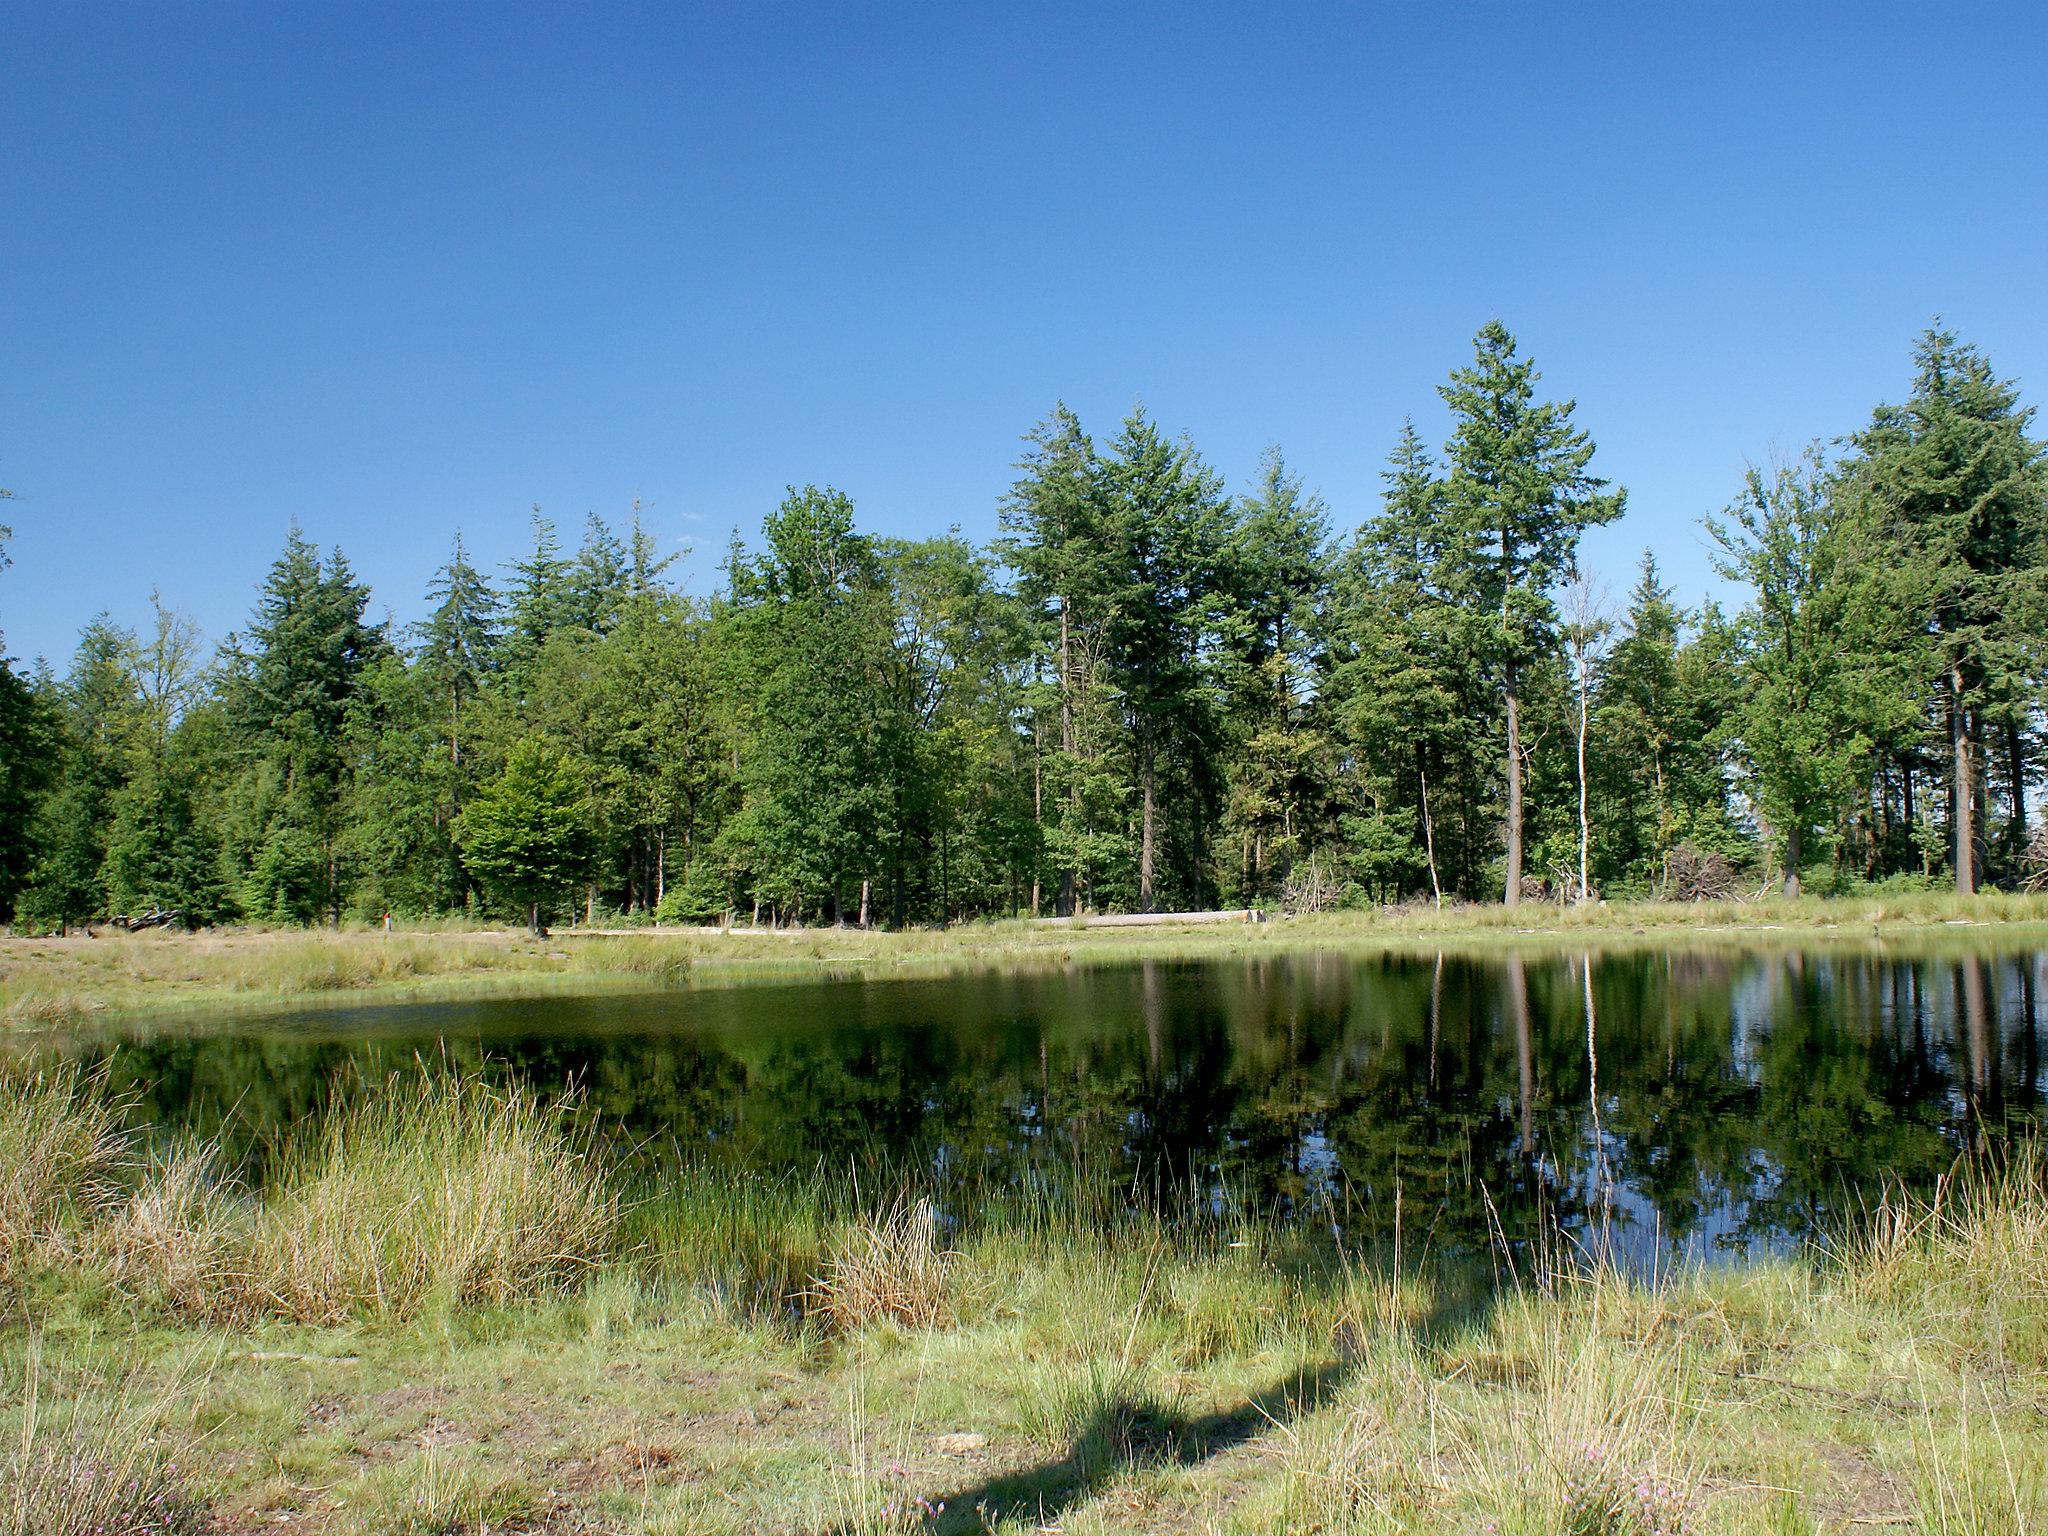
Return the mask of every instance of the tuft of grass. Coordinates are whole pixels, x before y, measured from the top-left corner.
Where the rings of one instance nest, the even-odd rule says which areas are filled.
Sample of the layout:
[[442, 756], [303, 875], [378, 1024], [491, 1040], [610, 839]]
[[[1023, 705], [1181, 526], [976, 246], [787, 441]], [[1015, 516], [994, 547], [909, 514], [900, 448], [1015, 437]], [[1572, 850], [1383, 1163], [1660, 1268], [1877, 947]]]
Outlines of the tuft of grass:
[[54, 1394], [45, 1382], [39, 1346], [31, 1345], [23, 1387], [19, 1426], [0, 1450], [0, 1536], [196, 1536], [210, 1528], [204, 1507], [192, 1493], [180, 1468], [179, 1442], [168, 1432], [164, 1401], [141, 1401], [131, 1392]]
[[117, 1290], [145, 1298], [191, 1318], [231, 1323], [255, 1311], [259, 1287], [257, 1235], [261, 1215], [253, 1199], [220, 1174], [216, 1146], [186, 1143], [152, 1157], [134, 1191], [97, 1237], [96, 1247]]
[[67, 1063], [12, 1077], [0, 1075], [0, 1190], [0, 1290], [12, 1285], [36, 1252], [64, 1244], [86, 1222], [106, 1209], [118, 1196], [117, 1175], [127, 1149], [120, 1128], [120, 1108], [107, 1093], [103, 1077], [84, 1074]]
[[568, 1103], [543, 1104], [526, 1088], [492, 1084], [472, 1076], [394, 1078], [340, 1112], [286, 1156], [269, 1192], [259, 1200], [217, 1178], [209, 1149], [189, 1150], [158, 1161], [112, 1226], [107, 1242], [117, 1280], [188, 1314], [216, 1318], [263, 1312], [307, 1323], [338, 1323], [359, 1315], [413, 1317], [434, 1306], [506, 1306], [570, 1290], [616, 1252], [621, 1203], [589, 1134], [575, 1129]]
[[1489, 1333], [1521, 1389], [1475, 1394], [1449, 1417], [1455, 1481], [1506, 1536], [1681, 1536], [1700, 1497], [1700, 1455], [1695, 1441], [1698, 1389], [1683, 1341], [1658, 1342], [1627, 1325], [1637, 1297], [1632, 1286], [1606, 1270], [1575, 1278], [1561, 1301], [1521, 1292], [1498, 1308]]
[[930, 1200], [903, 1200], [877, 1213], [859, 1218], [833, 1239], [823, 1272], [815, 1278], [807, 1297], [811, 1311], [836, 1328], [849, 1331], [883, 1319], [912, 1329], [933, 1326], [942, 1319], [948, 1302], [950, 1273], [958, 1256], [944, 1245]]
[[1850, 1293], [1912, 1318], [1917, 1331], [1979, 1359], [2007, 1361], [2031, 1369], [2048, 1368], [2048, 1167], [2039, 1144], [2028, 1142], [1997, 1169], [1968, 1168], [1940, 1182], [1931, 1198], [1917, 1200], [1895, 1193], [1881, 1200], [1869, 1219], [1836, 1246], [1836, 1254]]
[[283, 1309], [301, 1320], [338, 1321], [356, 1312], [414, 1314], [430, 1303], [504, 1305], [563, 1290], [580, 1281], [613, 1250], [620, 1209], [592, 1140], [572, 1127], [567, 1104], [542, 1105], [527, 1088], [454, 1077], [388, 1081], [383, 1090], [334, 1115], [280, 1181], [280, 1193], [267, 1203], [263, 1235], [270, 1282]]
[[1097, 1477], [1109, 1471], [1163, 1459], [1182, 1441], [1187, 1405], [1178, 1393], [1158, 1390], [1143, 1369], [1127, 1358], [1112, 1361], [1092, 1359], [1079, 1371], [1051, 1383], [1024, 1404], [1019, 1425], [1030, 1438], [1052, 1451], [1066, 1454], [1082, 1477]]
[[649, 1280], [660, 1289], [690, 1289], [705, 1297], [716, 1312], [744, 1325], [788, 1323], [801, 1319], [814, 1278], [825, 1265], [831, 1238], [830, 1194], [821, 1181], [693, 1164], [669, 1171], [626, 1212], [628, 1245]]

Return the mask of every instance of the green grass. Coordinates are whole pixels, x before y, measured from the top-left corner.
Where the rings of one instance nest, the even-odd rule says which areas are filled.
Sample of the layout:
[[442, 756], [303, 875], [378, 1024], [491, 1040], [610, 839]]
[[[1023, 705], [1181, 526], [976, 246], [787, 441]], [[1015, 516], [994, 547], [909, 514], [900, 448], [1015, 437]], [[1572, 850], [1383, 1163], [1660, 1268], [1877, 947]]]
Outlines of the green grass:
[[[906, 1183], [862, 1190], [848, 1177], [744, 1178], [707, 1164], [637, 1175], [594, 1159], [556, 1107], [461, 1078], [397, 1078], [304, 1134], [263, 1191], [239, 1189], [198, 1151], [112, 1143], [103, 1087], [90, 1080], [16, 1077], [0, 1088], [0, 1126], [34, 1125], [36, 1147], [85, 1148], [45, 1169], [0, 1337], [0, 1532], [188, 1530], [201, 1503], [226, 1530], [722, 1532], [1137, 1531], [1765, 1536], [1884, 1527], [1954, 1536], [2012, 1536], [2048, 1528], [2048, 1186], [2038, 1157], [1958, 1176], [1929, 1201], [1888, 1201], [1824, 1252], [1642, 1282], [1590, 1265], [1497, 1292], [1475, 1277], [1336, 1250], [1316, 1233], [1041, 1197], [979, 1204], [942, 1226]], [[101, 1525], [78, 1525], [61, 1490], [76, 1487]], [[159, 1507], [185, 1525], [136, 1523]]]
[[839, 929], [713, 933], [683, 930], [601, 935], [566, 929], [537, 942], [523, 933], [435, 926], [412, 930], [223, 930], [194, 935], [163, 932], [56, 939], [0, 938], [0, 1021], [29, 1029], [71, 1026], [87, 1019], [196, 1008], [226, 1009], [479, 995], [640, 990], [798, 978], [936, 974], [985, 967], [1043, 967], [1154, 958], [1257, 956], [1299, 951], [1616, 947], [1642, 943], [1712, 945], [1859, 943], [1894, 937], [1961, 944], [2048, 942], [2048, 895], [1988, 894], [1967, 899], [1938, 893], [1874, 891], [1856, 896], [1700, 904], [1620, 903], [1564, 908], [1549, 905], [1422, 907], [1280, 919], [1264, 924], [1093, 930], [1062, 923], [988, 922], [951, 929], [892, 933]]

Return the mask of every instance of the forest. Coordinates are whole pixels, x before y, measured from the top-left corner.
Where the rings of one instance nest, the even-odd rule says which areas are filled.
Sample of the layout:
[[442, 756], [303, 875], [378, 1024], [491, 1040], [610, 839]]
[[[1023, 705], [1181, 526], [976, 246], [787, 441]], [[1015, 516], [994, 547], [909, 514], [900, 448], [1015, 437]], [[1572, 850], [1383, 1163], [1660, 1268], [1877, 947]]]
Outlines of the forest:
[[893, 538], [860, 525], [844, 490], [793, 487], [750, 543], [735, 536], [714, 596], [683, 595], [637, 511], [622, 528], [592, 514], [573, 549], [535, 508], [530, 551], [495, 577], [474, 566], [458, 533], [417, 626], [371, 623], [371, 595], [340, 548], [322, 552], [293, 525], [243, 627], [215, 648], [162, 596], [134, 627], [103, 613], [85, 626], [68, 666], [0, 666], [0, 918], [35, 932], [152, 910], [194, 926], [233, 921], [309, 924], [454, 914], [525, 921], [930, 925], [990, 917], [1255, 905], [1297, 910], [1404, 902], [1671, 899], [1942, 883], [1964, 894], [2048, 876], [2048, 840], [2030, 834], [2028, 788], [2039, 772], [2048, 600], [2048, 472], [2029, 409], [1980, 349], [1934, 327], [1911, 350], [1910, 392], [1834, 440], [1749, 470], [1703, 526], [1743, 606], [1681, 603], [1650, 552], [1613, 589], [1580, 563], [1582, 533], [1625, 515], [1572, 402], [1549, 397], [1511, 334], [1493, 322], [1439, 390], [1451, 427], [1440, 448], [1401, 428], [1371, 517], [1343, 531], [1275, 448], [1244, 494], [1141, 408], [1100, 434], [1058, 404], [1028, 435], [993, 541]]

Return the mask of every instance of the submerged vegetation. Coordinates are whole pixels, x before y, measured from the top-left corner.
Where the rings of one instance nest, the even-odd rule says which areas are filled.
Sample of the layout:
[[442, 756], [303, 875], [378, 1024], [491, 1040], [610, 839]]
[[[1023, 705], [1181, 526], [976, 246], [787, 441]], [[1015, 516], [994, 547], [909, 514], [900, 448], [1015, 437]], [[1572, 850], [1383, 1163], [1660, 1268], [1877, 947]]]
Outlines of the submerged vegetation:
[[37, 1197], [1, 1207], [10, 1267], [0, 1330], [0, 1528], [12, 1532], [282, 1527], [319, 1531], [1223, 1531], [1597, 1533], [1601, 1536], [1815, 1532], [1874, 1524], [1963, 1536], [2019, 1536], [2048, 1520], [2048, 1185], [2032, 1152], [1959, 1169], [1929, 1196], [1883, 1199], [1815, 1250], [1726, 1268], [1629, 1274], [1590, 1248], [1512, 1245], [1465, 1267], [1425, 1250], [1429, 1212], [1411, 1209], [1406, 1240], [1360, 1247], [1318, 1225], [1029, 1194], [957, 1211], [910, 1178], [862, 1190], [837, 1177], [747, 1178], [682, 1167], [634, 1171], [592, 1159], [558, 1106], [460, 1075], [393, 1080], [305, 1133], [250, 1186], [214, 1147], [150, 1146], [147, 1127], [112, 1139], [106, 1084], [88, 1076], [16, 1073], [0, 1091], [0, 1143], [87, 1150], [43, 1161]]

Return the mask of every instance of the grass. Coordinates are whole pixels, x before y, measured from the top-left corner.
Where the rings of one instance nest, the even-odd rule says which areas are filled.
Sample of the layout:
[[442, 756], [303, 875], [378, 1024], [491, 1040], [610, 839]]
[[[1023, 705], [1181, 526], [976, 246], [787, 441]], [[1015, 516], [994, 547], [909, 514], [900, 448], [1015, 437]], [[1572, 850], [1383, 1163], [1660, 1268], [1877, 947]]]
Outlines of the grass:
[[507, 1305], [573, 1288], [615, 1251], [620, 1205], [587, 1134], [571, 1129], [568, 1104], [539, 1105], [528, 1091], [462, 1076], [391, 1078], [355, 1100], [289, 1151], [263, 1195], [241, 1191], [219, 1173], [216, 1149], [185, 1146], [158, 1160], [108, 1225], [104, 1241], [114, 1281], [136, 1297], [156, 1300], [183, 1314], [226, 1319], [268, 1313], [305, 1323], [338, 1323], [363, 1314], [411, 1318], [430, 1308]]
[[1892, 936], [1957, 934], [1980, 943], [1987, 928], [2014, 942], [2040, 942], [2048, 932], [2048, 895], [1875, 892], [1861, 896], [1696, 904], [1620, 903], [1561, 908], [1550, 905], [1418, 907], [1281, 919], [1260, 925], [1102, 929], [1011, 921], [897, 933], [836, 929], [753, 931], [650, 930], [603, 935], [564, 930], [544, 941], [506, 930], [468, 929], [162, 932], [33, 939], [0, 936], [0, 1020], [26, 1030], [69, 1026], [90, 1018], [205, 1006], [213, 1010], [474, 995], [653, 989], [799, 977], [931, 974], [987, 966], [1038, 967], [1155, 958], [1274, 954], [1291, 950], [1619, 946], [1642, 942], [1716, 944], [1860, 942]]
[[44, 1249], [69, 1241], [90, 1217], [114, 1198], [114, 1176], [125, 1149], [119, 1133], [120, 1107], [109, 1098], [102, 1079], [86, 1076], [70, 1064], [31, 1070], [15, 1069], [11, 1076], [0, 1063], [0, 1299], [4, 1299], [23, 1271]]
[[1112, 1532], [1500, 1533], [1507, 1536], [1806, 1536], [1878, 1526], [1955, 1536], [2019, 1536], [2048, 1526], [2048, 1175], [2036, 1155], [1957, 1175], [1929, 1200], [1886, 1200], [1824, 1252], [1640, 1280], [1585, 1261], [1509, 1287], [1335, 1248], [1299, 1230], [1034, 1197], [953, 1210], [922, 1203], [914, 1181], [861, 1191], [847, 1178], [739, 1179], [709, 1164], [640, 1176], [596, 1158], [557, 1106], [455, 1076], [378, 1083], [296, 1142], [264, 1189], [241, 1188], [205, 1148], [149, 1148], [113, 1137], [101, 1083], [19, 1075], [0, 1088], [0, 1125], [35, 1126], [33, 1147], [68, 1149], [45, 1170], [0, 1340], [0, 1523], [0, 1532], [195, 1531], [201, 1505], [223, 1531], [402, 1532]]
[[19, 1426], [0, 1450], [0, 1536], [198, 1536], [206, 1527], [205, 1511], [189, 1491], [178, 1466], [179, 1444], [170, 1427], [169, 1402], [138, 1397], [118, 1384], [111, 1391], [65, 1392], [46, 1378], [37, 1344], [30, 1342], [20, 1388]]

